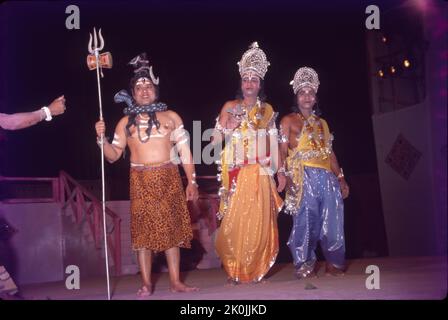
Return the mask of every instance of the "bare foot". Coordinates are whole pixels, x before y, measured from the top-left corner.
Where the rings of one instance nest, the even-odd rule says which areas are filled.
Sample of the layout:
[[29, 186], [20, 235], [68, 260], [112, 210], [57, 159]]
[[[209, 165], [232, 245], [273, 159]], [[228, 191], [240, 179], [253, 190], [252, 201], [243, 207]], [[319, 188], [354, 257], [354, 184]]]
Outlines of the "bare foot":
[[152, 285], [144, 285], [138, 290], [137, 295], [137, 297], [140, 298], [144, 298], [149, 296], [152, 295]]
[[264, 279], [262, 279], [258, 281], [253, 281], [253, 284], [266, 284], [270, 283], [270, 281], [266, 279], [262, 278]]
[[171, 285], [170, 290], [170, 291], [174, 293], [177, 292], [190, 292], [197, 291], [200, 289], [196, 287], [192, 287], [188, 286], [181, 282], [177, 282], [177, 283]]
[[233, 287], [239, 284], [239, 282], [231, 278], [228, 278], [227, 281], [227, 283], [223, 286], [228, 287]]

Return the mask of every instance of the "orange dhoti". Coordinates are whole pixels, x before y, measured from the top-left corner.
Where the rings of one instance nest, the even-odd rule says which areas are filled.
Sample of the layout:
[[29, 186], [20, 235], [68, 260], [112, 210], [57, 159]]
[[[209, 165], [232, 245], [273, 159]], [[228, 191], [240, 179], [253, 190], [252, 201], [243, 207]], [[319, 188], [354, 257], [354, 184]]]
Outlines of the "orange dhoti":
[[237, 178], [236, 189], [230, 200], [228, 209], [222, 220], [216, 239], [216, 250], [229, 277], [232, 281], [243, 282], [260, 281], [266, 274], [274, 263], [279, 250], [278, 237], [277, 217], [283, 203], [277, 192], [273, 179], [258, 163], [242, 167], [239, 171]]

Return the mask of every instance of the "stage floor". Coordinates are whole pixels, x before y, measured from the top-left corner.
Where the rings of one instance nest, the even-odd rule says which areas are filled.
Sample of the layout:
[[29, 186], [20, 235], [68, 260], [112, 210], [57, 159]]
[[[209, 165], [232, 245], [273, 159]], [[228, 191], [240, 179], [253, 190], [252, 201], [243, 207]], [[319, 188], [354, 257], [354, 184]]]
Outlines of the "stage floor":
[[[341, 277], [325, 276], [323, 264], [316, 279], [298, 280], [294, 277], [292, 264], [276, 264], [268, 274], [268, 283], [229, 286], [225, 285], [226, 275], [223, 269], [195, 270], [181, 274], [186, 283], [192, 285], [200, 287], [200, 291], [191, 293], [170, 293], [169, 288], [168, 273], [153, 274], [155, 289], [154, 294], [144, 300], [288, 300], [331, 299], [339, 300], [378, 299], [382, 300], [403, 299], [444, 299], [447, 294], [447, 262], [446, 257], [407, 257], [403, 258], [378, 258], [350, 260], [348, 270], [345, 276]], [[21, 294], [25, 299], [34, 300], [100, 300], [107, 299], [106, 281], [104, 278], [82, 279], [78, 290], [67, 290], [64, 281], [41, 284], [34, 284], [21, 287]], [[139, 274], [111, 278], [112, 300], [137, 300], [136, 292], [141, 283]], [[380, 275], [380, 289], [366, 289], [366, 281], [370, 273], [366, 274], [366, 268], [370, 265], [375, 265], [379, 267]]]

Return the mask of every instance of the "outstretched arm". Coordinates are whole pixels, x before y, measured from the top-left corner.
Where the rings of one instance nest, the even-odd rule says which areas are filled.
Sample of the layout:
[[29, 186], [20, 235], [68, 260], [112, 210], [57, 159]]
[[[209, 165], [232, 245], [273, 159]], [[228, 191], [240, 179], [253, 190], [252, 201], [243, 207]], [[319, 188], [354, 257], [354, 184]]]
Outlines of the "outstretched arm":
[[6, 130], [17, 130], [25, 128], [32, 126], [45, 119], [45, 114], [44, 110], [40, 109], [33, 112], [20, 113], [12, 114], [6, 114], [0, 113], [0, 127]]
[[[33, 112], [18, 113], [12, 114], [6, 114], [0, 113], [0, 127], [6, 130], [17, 130], [25, 128], [30, 127], [45, 119], [46, 119], [47, 115], [43, 108], [42, 108]], [[51, 116], [62, 114], [65, 110], [65, 99], [63, 95], [53, 101], [47, 108]]]

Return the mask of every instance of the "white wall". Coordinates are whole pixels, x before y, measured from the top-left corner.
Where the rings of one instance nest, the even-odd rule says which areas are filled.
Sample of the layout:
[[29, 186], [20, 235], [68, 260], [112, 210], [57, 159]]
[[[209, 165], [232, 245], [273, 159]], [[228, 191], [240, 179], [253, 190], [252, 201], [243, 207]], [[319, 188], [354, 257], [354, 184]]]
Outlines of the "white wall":
[[[375, 139], [382, 203], [388, 242], [389, 254], [393, 256], [398, 255], [424, 255], [435, 254], [436, 238], [434, 231], [434, 210], [432, 198], [431, 167], [431, 146], [429, 142], [426, 105], [419, 105], [372, 117]], [[408, 181], [392, 169], [385, 160], [400, 132], [422, 154]]]

